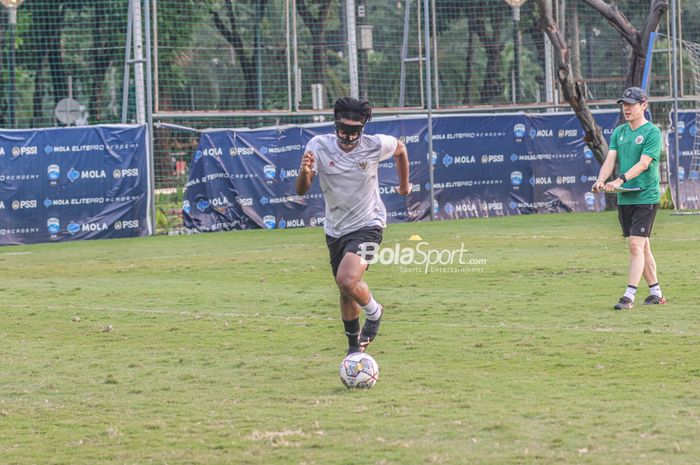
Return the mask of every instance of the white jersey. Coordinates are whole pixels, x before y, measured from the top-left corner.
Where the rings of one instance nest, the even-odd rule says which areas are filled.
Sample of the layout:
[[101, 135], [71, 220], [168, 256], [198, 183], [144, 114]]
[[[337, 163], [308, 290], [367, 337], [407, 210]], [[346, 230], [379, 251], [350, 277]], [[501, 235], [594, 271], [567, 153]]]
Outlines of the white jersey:
[[336, 134], [314, 136], [306, 146], [306, 150], [314, 153], [315, 161], [311, 169], [319, 175], [320, 186], [325, 198], [325, 233], [336, 238], [365, 227], [373, 226], [386, 227], [386, 209], [380, 198], [378, 179], [378, 163], [389, 158], [395, 153], [399, 142], [394, 136], [380, 135], [362, 135], [359, 144], [351, 151], [346, 153], [338, 146]]

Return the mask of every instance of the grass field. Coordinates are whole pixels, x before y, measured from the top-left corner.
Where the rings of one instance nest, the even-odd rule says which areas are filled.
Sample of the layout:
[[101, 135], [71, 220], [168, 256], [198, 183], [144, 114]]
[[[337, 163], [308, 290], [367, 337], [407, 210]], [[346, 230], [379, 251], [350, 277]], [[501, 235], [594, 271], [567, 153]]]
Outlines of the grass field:
[[[447, 273], [402, 272], [400, 266], [374, 265], [365, 277], [387, 311], [380, 336], [370, 348], [381, 368], [379, 383], [371, 391], [347, 391], [336, 374], [346, 346], [321, 229], [239, 232], [0, 248], [0, 464], [275, 464], [698, 464], [700, 454], [700, 217], [676, 217], [663, 210], [657, 217], [653, 245], [668, 306], [616, 312], [611, 309], [626, 285], [627, 250], [613, 214], [560, 214], [389, 226], [384, 245], [415, 246], [407, 238], [417, 233], [434, 249], [466, 247], [468, 257], [485, 261], [480, 271]], [[641, 283], [639, 302], [647, 295]]]

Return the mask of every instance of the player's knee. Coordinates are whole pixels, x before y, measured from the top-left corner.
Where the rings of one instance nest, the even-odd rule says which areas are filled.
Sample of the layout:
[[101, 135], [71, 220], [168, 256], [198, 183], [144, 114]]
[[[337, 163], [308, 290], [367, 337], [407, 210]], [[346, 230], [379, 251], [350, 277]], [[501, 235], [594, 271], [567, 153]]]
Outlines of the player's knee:
[[646, 239], [634, 236], [630, 238], [629, 245], [629, 249], [630, 253], [634, 255], [639, 254], [644, 254]]
[[359, 280], [356, 277], [349, 274], [339, 274], [336, 278], [336, 283], [341, 292], [345, 294], [351, 294], [355, 288]]

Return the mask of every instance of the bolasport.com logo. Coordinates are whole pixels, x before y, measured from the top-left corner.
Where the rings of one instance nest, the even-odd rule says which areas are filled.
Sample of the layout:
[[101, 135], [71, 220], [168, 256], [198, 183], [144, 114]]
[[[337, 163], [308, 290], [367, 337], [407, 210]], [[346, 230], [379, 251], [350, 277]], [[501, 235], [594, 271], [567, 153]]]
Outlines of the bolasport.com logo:
[[431, 273], [468, 273], [483, 272], [487, 262], [486, 258], [475, 258], [468, 255], [469, 250], [465, 248], [464, 243], [460, 244], [459, 248], [431, 248], [429, 242], [421, 241], [412, 246], [403, 246], [398, 242], [392, 247], [380, 247], [378, 243], [372, 242], [361, 243], [357, 253], [360, 257], [363, 264], [377, 264], [391, 266], [398, 266], [400, 272]]

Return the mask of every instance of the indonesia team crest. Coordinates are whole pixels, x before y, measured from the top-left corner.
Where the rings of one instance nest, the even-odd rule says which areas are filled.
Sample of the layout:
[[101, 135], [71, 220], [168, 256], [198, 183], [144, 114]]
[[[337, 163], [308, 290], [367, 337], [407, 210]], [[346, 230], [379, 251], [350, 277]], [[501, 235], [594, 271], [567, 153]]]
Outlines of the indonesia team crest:
[[366, 171], [367, 170], [369, 166], [369, 162], [366, 160], [362, 160], [358, 162], [358, 168], [364, 171]]

